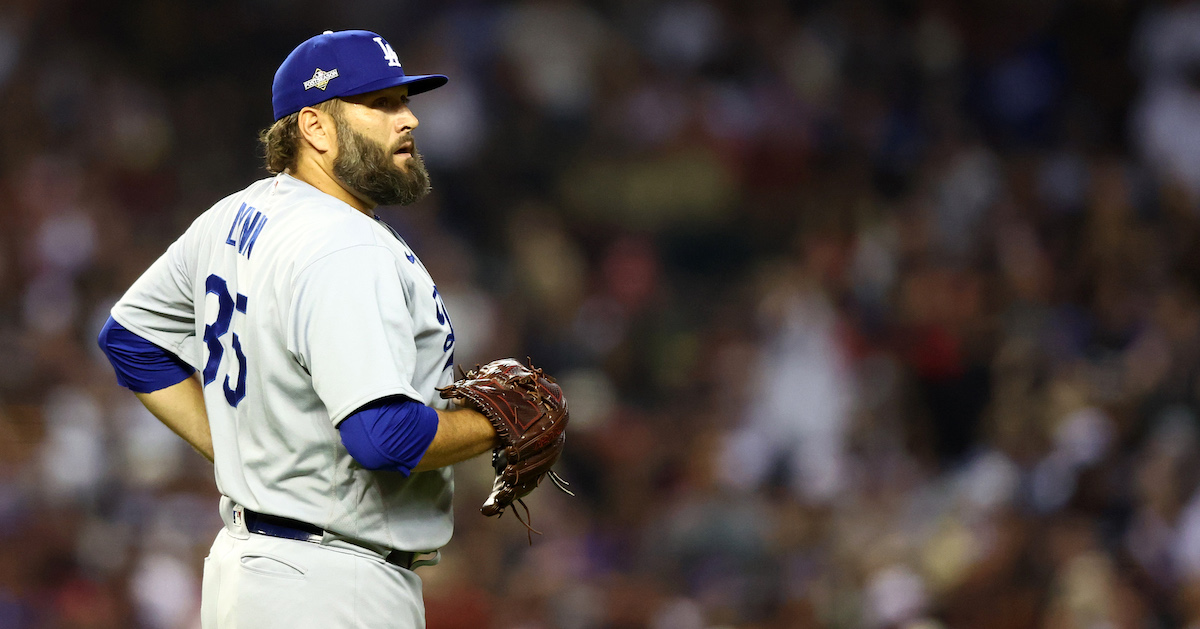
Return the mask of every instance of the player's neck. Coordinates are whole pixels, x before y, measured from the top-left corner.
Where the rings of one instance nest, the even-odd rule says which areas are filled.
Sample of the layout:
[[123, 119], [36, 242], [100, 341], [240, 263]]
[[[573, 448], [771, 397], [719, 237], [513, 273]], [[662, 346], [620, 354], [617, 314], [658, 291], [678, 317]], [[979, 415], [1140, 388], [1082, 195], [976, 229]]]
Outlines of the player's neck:
[[346, 203], [369, 217], [374, 217], [374, 205], [356, 196], [343, 186], [330, 172], [316, 163], [301, 159], [294, 170], [288, 170], [287, 174], [311, 185], [321, 191]]

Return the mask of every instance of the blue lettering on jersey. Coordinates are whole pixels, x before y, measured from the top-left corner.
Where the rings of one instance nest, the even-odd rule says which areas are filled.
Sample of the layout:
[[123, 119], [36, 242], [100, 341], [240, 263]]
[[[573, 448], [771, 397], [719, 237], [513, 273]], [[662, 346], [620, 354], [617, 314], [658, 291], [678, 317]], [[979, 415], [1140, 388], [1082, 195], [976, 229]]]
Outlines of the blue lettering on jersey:
[[433, 298], [435, 302], [435, 311], [438, 323], [449, 327], [449, 332], [445, 338], [443, 349], [444, 351], [449, 353], [455, 342], [455, 337], [453, 325], [450, 320], [448, 312], [436, 286], [435, 285], [433, 293]]
[[[243, 203], [239, 209], [227, 235], [226, 244], [236, 247], [239, 254], [245, 255], [249, 259], [254, 243], [268, 220], [263, 214], [254, 208]], [[236, 231], [238, 235], [235, 242], [234, 235]]]
[[[248, 297], [240, 293], [231, 296], [226, 280], [212, 273], [206, 279], [206, 294], [216, 295], [218, 302], [218, 311], [215, 319], [211, 324], [206, 324], [203, 339], [210, 351], [203, 373], [204, 387], [215, 381], [225, 352], [221, 339], [230, 331], [234, 310], [246, 314], [248, 306]], [[226, 400], [232, 407], [237, 407], [246, 394], [247, 368], [247, 359], [243, 351], [239, 334], [233, 332], [231, 348], [235, 353], [238, 365], [238, 375], [236, 387], [231, 387], [229, 374], [225, 377], [223, 389]]]
[[246, 203], [242, 203], [231, 226], [226, 240], [226, 244], [231, 245], [237, 245], [233, 239], [234, 230], [246, 214], [248, 207]]

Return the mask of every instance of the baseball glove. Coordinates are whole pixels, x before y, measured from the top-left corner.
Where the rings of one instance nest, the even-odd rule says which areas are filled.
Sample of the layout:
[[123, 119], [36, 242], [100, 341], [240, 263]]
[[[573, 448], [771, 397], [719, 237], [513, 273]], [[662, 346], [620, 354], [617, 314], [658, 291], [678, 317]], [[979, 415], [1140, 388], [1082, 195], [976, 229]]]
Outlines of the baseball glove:
[[526, 518], [521, 522], [532, 532], [537, 532], [529, 521], [529, 511], [522, 498], [532, 492], [546, 475], [564, 492], [573, 495], [567, 483], [551, 469], [560, 456], [565, 443], [565, 430], [569, 417], [567, 403], [554, 379], [532, 364], [528, 367], [510, 358], [494, 361], [465, 373], [461, 379], [439, 390], [442, 397], [479, 411], [492, 423], [499, 437], [500, 444], [493, 452], [493, 467], [496, 473], [492, 491], [480, 511], [486, 516], [499, 516], [516, 501], [526, 510]]

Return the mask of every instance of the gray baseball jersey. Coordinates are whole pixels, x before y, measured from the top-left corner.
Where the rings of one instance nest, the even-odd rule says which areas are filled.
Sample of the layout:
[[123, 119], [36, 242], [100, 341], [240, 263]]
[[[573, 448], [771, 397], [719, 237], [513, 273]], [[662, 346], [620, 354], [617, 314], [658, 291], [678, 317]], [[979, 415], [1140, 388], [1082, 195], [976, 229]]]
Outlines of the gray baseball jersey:
[[280, 174], [223, 199], [198, 218], [136, 282], [111, 311], [114, 319], [131, 331], [181, 357], [202, 373], [205, 402], [213, 439], [217, 487], [225, 495], [248, 509], [309, 522], [337, 534], [398, 550], [433, 550], [445, 544], [451, 536], [451, 468], [412, 474], [366, 471], [344, 449], [335, 426], [349, 414], [372, 400], [397, 395], [446, 409], [435, 388], [452, 382], [454, 330], [434, 282], [416, 256], [390, 228], [290, 175]]

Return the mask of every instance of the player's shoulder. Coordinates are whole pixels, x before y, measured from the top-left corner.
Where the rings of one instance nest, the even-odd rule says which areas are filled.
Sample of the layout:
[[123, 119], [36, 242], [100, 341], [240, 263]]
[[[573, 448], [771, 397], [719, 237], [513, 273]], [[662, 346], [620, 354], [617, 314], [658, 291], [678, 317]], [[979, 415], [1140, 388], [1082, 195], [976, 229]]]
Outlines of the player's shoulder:
[[383, 233], [373, 220], [342, 201], [288, 175], [280, 175], [270, 184], [274, 187], [267, 211], [273, 218], [278, 217], [282, 229], [280, 235], [285, 237], [299, 257], [313, 260], [341, 250], [364, 246], [389, 248]]
[[219, 200], [197, 216], [186, 231], [183, 240], [193, 246], [202, 246], [212, 238], [221, 229], [228, 227], [229, 217], [234, 215], [238, 210], [241, 203], [256, 202], [263, 197], [269, 189], [273, 178], [266, 178], [255, 182], [246, 187]]
[[226, 244], [249, 238], [258, 260], [268, 260], [299, 270], [319, 259], [337, 252], [357, 248], [381, 249], [375, 253], [399, 258], [403, 253], [396, 253], [394, 239], [372, 219], [344, 202], [290, 175], [281, 174], [257, 181], [214, 204], [197, 223], [201, 228], [196, 230], [212, 248], [219, 250]]
[[270, 196], [276, 177], [272, 176], [254, 181], [246, 187], [230, 194], [213, 204], [207, 213], [216, 213], [229, 208], [237, 208], [244, 203], [256, 203], [265, 206], [265, 200]]
[[221, 221], [222, 217], [232, 212], [236, 212], [242, 204], [263, 204], [262, 200], [268, 196], [274, 177], [268, 177], [254, 182], [245, 188], [232, 193], [217, 201], [197, 217], [193, 223], [193, 228], [206, 226], [210, 223]]

